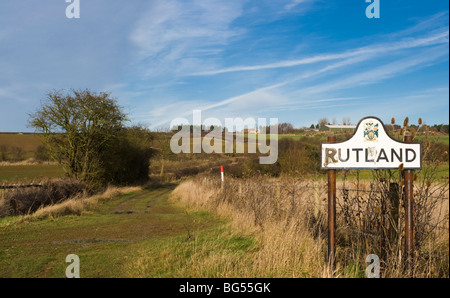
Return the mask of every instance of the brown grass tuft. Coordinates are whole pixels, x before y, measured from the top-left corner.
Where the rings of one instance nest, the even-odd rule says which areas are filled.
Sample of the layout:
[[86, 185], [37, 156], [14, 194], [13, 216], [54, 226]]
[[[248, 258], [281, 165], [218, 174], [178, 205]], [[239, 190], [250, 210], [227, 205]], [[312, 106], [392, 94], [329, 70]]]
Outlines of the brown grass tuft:
[[52, 217], [56, 217], [68, 215], [81, 215], [85, 211], [89, 210], [97, 206], [101, 202], [109, 200], [117, 196], [133, 192], [137, 192], [143, 189], [140, 187], [124, 187], [120, 188], [116, 187], [108, 187], [103, 193], [91, 196], [85, 196], [81, 195], [65, 201], [59, 204], [55, 204], [40, 208], [32, 214], [27, 215], [22, 219], [25, 220], [42, 219]]

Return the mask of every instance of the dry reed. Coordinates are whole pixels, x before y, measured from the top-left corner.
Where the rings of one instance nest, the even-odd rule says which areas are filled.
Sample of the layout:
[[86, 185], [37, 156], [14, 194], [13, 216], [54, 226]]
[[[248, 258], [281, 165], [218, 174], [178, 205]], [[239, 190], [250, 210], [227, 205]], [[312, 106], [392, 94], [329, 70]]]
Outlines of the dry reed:
[[[397, 188], [399, 199], [396, 211], [389, 198], [392, 194], [391, 183], [396, 183], [394, 177], [378, 177], [380, 173], [376, 172], [374, 181], [344, 180], [338, 182], [338, 243], [336, 272], [331, 272], [326, 260], [327, 243], [326, 202], [326, 186], [324, 182], [303, 181], [286, 177], [276, 180], [266, 178], [244, 179], [229, 179], [222, 190], [219, 181], [201, 177], [184, 182], [173, 192], [172, 199], [193, 208], [206, 210], [230, 219], [232, 229], [258, 238], [258, 249], [252, 255], [241, 260], [232, 260], [240, 264], [238, 272], [230, 263], [218, 262], [219, 256], [215, 257], [216, 265], [220, 263], [222, 274], [227, 277], [241, 276], [272, 277], [364, 277], [366, 255], [375, 253], [381, 258], [381, 277], [448, 277], [449, 251], [448, 226], [448, 184], [444, 183], [423, 184], [416, 180], [415, 236], [416, 240], [414, 265], [409, 271], [405, 270], [403, 228], [402, 187]], [[194, 264], [197, 268], [203, 264]]]

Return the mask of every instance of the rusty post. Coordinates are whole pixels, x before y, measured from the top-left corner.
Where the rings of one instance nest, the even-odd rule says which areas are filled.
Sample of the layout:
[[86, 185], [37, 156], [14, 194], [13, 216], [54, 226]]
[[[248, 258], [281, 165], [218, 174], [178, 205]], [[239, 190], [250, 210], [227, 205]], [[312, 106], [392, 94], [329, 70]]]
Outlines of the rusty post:
[[[328, 260], [333, 272], [335, 267], [336, 242], [336, 169], [329, 169], [328, 172]], [[336, 143], [336, 137], [334, 136], [328, 136], [328, 143]]]
[[379, 235], [380, 233], [379, 246], [380, 260], [385, 260], [386, 258], [386, 223], [387, 221], [385, 217], [386, 214], [387, 204], [385, 199], [382, 199], [381, 202], [380, 210], [378, 219]]
[[[414, 208], [413, 187], [414, 175], [413, 170], [409, 169], [404, 169], [404, 190], [405, 198], [404, 202], [405, 214], [405, 248], [406, 264], [409, 272], [412, 268], [413, 257], [414, 249]], [[404, 142], [408, 143], [412, 143], [413, 136], [409, 135], [405, 135]]]

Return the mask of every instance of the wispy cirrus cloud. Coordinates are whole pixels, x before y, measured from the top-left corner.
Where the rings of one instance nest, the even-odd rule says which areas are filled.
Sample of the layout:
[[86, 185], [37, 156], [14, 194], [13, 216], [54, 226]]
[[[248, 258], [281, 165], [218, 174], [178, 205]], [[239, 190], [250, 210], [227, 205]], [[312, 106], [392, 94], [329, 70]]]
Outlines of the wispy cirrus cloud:
[[302, 3], [307, 2], [307, 0], [295, 0], [291, 1], [288, 5], [287, 3], [284, 7], [286, 10], [290, 10], [295, 7], [301, 4]]
[[[315, 68], [293, 78], [269, 85], [213, 103], [199, 102], [193, 105], [189, 104], [190, 108], [176, 115], [183, 117], [191, 116], [193, 108], [205, 111], [215, 111], [220, 115], [219, 111], [227, 112], [227, 115], [236, 114], [243, 110], [241, 106], [245, 105], [251, 109], [257, 106], [259, 111], [283, 111], [306, 110], [325, 108], [342, 107], [353, 105], [359, 102], [363, 102], [369, 97], [337, 97], [326, 98], [330, 93], [332, 94], [339, 90], [350, 89], [360, 86], [375, 84], [400, 75], [434, 64], [439, 59], [448, 55], [448, 47], [439, 44], [421, 51], [413, 56], [389, 62], [385, 62], [378, 66], [369, 70], [353, 70], [346, 76], [328, 80], [324, 83], [310, 84], [304, 87], [296, 87], [297, 83], [302, 85], [303, 80], [312, 79], [318, 76], [371, 59], [376, 59], [377, 55], [383, 55], [383, 51], [374, 51], [369, 54], [361, 55], [336, 62], [319, 68]], [[389, 48], [406, 49], [406, 45], [415, 46], [436, 44], [431, 42], [434, 38], [426, 38], [395, 45]], [[167, 124], [173, 111], [169, 109], [164, 118], [160, 117], [157, 123], [159, 125]], [[288, 93], [282, 91], [283, 87], [294, 85], [295, 91]], [[424, 43], [425, 39], [431, 43]], [[445, 38], [446, 34], [439, 35]]]
[[326, 83], [312, 86], [299, 90], [299, 93], [305, 94], [322, 93], [329, 91], [355, 87], [358, 86], [376, 83], [393, 77], [399, 75], [417, 68], [428, 66], [438, 59], [447, 55], [448, 55], [448, 47], [437, 47], [420, 53], [414, 56], [384, 64], [376, 68], [366, 71], [361, 71], [346, 77], [333, 80]]
[[373, 55], [408, 49], [429, 46], [439, 44], [448, 43], [449, 39], [449, 30], [440, 30], [442, 31], [432, 35], [419, 38], [405, 38], [399, 41], [391, 43], [387, 43], [375, 44], [349, 50], [339, 53], [332, 53], [317, 55], [305, 58], [293, 60], [282, 61], [274, 63], [250, 66], [238, 66], [194, 73], [191, 75], [198, 76], [214, 75], [231, 72], [250, 71], [291, 67], [333, 60], [342, 59], [365, 55]]
[[228, 43], [230, 39], [238, 36], [243, 33], [242, 29], [231, 28], [231, 23], [242, 14], [243, 1], [231, 0], [226, 2], [215, 0], [209, 1], [191, 0], [187, 1], [173, 0], [156, 0], [151, 3], [146, 11], [142, 14], [130, 36], [130, 40], [137, 50], [137, 63], [141, 64], [141, 68], [146, 68], [145, 75], [149, 76], [156, 75], [183, 73], [187, 70], [191, 71], [200, 65], [213, 63], [214, 57], [221, 52], [221, 48]]
[[[276, 62], [256, 64], [243, 64], [234, 66], [220, 67], [221, 63], [230, 65], [231, 60], [226, 53], [234, 42], [249, 36], [247, 30], [235, 24], [236, 20], [245, 18], [247, 12], [242, 2], [231, 1], [224, 9], [218, 1], [214, 1], [202, 4], [198, 1], [181, 2], [177, 0], [153, 2], [143, 14], [132, 33], [130, 38], [137, 50], [139, 63], [145, 78], [168, 77], [173, 83], [184, 79], [201, 81], [203, 76], [212, 82], [224, 79], [230, 83], [232, 76], [223, 77], [216, 75], [236, 73], [246, 80], [263, 74], [267, 70], [275, 70], [280, 73], [289, 71], [289, 75], [277, 76], [275, 80], [261, 81], [250, 90], [220, 99], [220, 95], [194, 97], [189, 100], [173, 98], [163, 110], [155, 109], [148, 114], [153, 126], [167, 123], [174, 117], [185, 117], [190, 115], [193, 109], [199, 109], [203, 111], [229, 113], [242, 111], [249, 106], [261, 111], [269, 109], [278, 111], [294, 109], [318, 108], [332, 104], [342, 106], [362, 100], [361, 96], [333, 97], [333, 92], [381, 82], [432, 64], [445, 54], [445, 48], [448, 44], [449, 32], [444, 24], [445, 13], [436, 14], [422, 20], [408, 28], [376, 36], [377, 42], [367, 43], [368, 39], [361, 39], [363, 46], [351, 47], [341, 44], [338, 51], [313, 54], [298, 59], [280, 60]], [[288, 13], [315, 1], [295, 1], [283, 2], [282, 7]], [[322, 98], [337, 98], [333, 102], [321, 100]], [[252, 72], [249, 76], [245, 78], [245, 72]], [[370, 64], [370, 68], [364, 67], [366, 62]], [[265, 3], [273, 8], [274, 3]]]
[[[380, 43], [349, 50], [342, 53], [331, 53], [293, 61], [283, 61], [279, 63], [248, 67], [221, 70], [222, 72], [255, 70], [255, 71], [280, 67], [286, 67], [304, 64], [318, 64], [318, 67], [313, 67], [307, 71], [292, 78], [218, 101], [214, 103], [200, 103], [194, 108], [204, 111], [226, 111], [230, 113], [239, 111], [244, 101], [257, 107], [257, 98], [265, 98], [267, 104], [262, 105], [258, 110], [283, 111], [303, 110], [349, 106], [369, 99], [365, 96], [325, 97], [339, 90], [355, 88], [361, 86], [375, 84], [436, 63], [441, 59], [448, 55], [448, 30], [442, 28], [434, 33], [414, 38], [406, 37], [392, 43]], [[378, 65], [369, 69], [353, 67], [346, 71], [347, 75], [326, 79], [324, 83], [313, 79], [319, 76], [323, 76], [333, 72], [368, 60], [379, 61]], [[283, 92], [283, 88], [292, 85], [295, 91], [289, 93]], [[192, 110], [186, 110], [181, 116], [187, 116], [191, 114]], [[412, 49], [413, 53], [405, 57], [403, 53]], [[302, 86], [305, 79], [311, 80], [306, 86]], [[203, 75], [214, 75], [218, 72], [200, 74]], [[318, 62], [331, 62], [324, 65]], [[163, 124], [165, 120], [161, 120], [158, 124]]]
[[[378, 67], [368, 71], [359, 71], [352, 75], [322, 84], [315, 85], [297, 90], [296, 93], [304, 95], [306, 94], [323, 93], [332, 90], [354, 87], [358, 85], [373, 84], [399, 74], [415, 67], [420, 67], [448, 54], [447, 47], [437, 47], [417, 55], [412, 58], [403, 59], [390, 63], [384, 64]], [[226, 99], [222, 101], [203, 107], [204, 110], [207, 110], [223, 106], [241, 100], [245, 100], [245, 97], [253, 94], [283, 87], [284, 86], [334, 70], [367, 60], [368, 59], [373, 59], [375, 53], [380, 53], [383, 51], [377, 51], [373, 52], [369, 52], [373, 55], [366, 54], [358, 57], [351, 58], [328, 65], [324, 67], [307, 72], [301, 75], [285, 81], [263, 87], [253, 91]], [[405, 44], [412, 45], [424, 45], [424, 40], [417, 40], [413, 42], [402, 43], [402, 46], [397, 45], [390, 48], [389, 53], [394, 48], [405, 48]], [[442, 37], [448, 36], [448, 32], [438, 35]], [[427, 41], [436, 40], [436, 36], [432, 38], [427, 38]]]

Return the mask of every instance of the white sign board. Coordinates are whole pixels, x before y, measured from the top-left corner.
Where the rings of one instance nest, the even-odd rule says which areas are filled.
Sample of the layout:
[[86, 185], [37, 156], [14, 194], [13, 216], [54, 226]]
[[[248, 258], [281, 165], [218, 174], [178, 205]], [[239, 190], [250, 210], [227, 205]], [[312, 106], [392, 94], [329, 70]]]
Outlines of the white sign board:
[[421, 169], [421, 145], [414, 143], [406, 143], [395, 140], [388, 135], [381, 120], [375, 117], [366, 117], [361, 120], [357, 126], [354, 134], [349, 140], [339, 143], [328, 143], [322, 144], [321, 151], [321, 169], [394, 169], [399, 168], [402, 164], [405, 169]]

